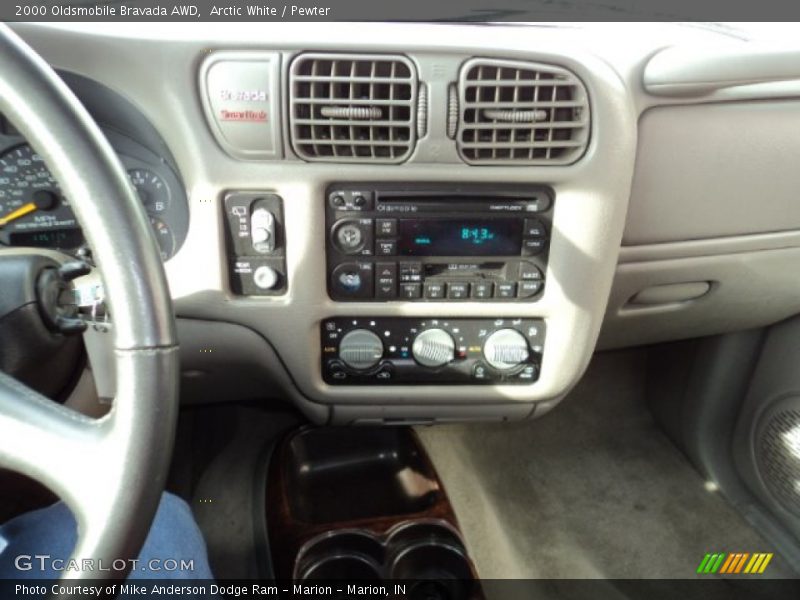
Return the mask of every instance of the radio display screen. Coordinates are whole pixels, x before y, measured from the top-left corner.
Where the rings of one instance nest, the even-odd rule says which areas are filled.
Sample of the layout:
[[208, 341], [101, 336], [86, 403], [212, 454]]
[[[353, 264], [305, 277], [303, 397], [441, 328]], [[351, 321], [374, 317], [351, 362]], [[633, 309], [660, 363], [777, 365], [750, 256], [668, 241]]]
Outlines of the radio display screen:
[[399, 219], [398, 224], [398, 254], [408, 256], [494, 256], [519, 255], [521, 250], [522, 230], [522, 219], [486, 218], [465, 218], [456, 220], [428, 219]]

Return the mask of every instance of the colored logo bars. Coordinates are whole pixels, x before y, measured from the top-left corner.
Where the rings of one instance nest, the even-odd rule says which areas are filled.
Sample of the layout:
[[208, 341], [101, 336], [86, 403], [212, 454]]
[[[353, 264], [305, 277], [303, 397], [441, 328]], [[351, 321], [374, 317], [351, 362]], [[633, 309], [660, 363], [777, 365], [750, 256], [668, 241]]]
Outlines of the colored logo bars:
[[697, 569], [697, 574], [763, 574], [773, 557], [773, 553], [707, 553], [702, 560]]

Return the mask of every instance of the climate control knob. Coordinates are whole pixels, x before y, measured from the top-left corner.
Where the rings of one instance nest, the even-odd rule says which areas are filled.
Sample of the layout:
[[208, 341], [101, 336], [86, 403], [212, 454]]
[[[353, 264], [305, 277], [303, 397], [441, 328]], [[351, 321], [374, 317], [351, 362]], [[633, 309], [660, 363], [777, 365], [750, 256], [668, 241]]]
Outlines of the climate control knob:
[[513, 369], [529, 359], [529, 347], [526, 339], [518, 330], [507, 328], [493, 332], [486, 340], [483, 349], [484, 358], [489, 365], [498, 370], [505, 371]]
[[443, 329], [436, 328], [426, 330], [419, 334], [415, 339], [412, 346], [412, 352], [415, 359], [419, 364], [428, 367], [440, 367], [452, 361], [454, 357], [455, 347], [455, 342], [451, 335]]
[[383, 356], [384, 348], [382, 341], [375, 333], [364, 329], [355, 329], [344, 335], [339, 345], [339, 358], [349, 367], [356, 370], [366, 370], [376, 365]]

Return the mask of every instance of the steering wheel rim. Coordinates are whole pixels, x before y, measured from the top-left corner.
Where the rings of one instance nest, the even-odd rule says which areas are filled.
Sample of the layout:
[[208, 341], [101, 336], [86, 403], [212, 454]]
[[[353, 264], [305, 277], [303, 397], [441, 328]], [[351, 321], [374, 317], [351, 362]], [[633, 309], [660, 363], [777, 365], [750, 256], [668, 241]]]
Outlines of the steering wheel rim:
[[[92, 249], [104, 284], [107, 305], [113, 320], [117, 390], [111, 411], [100, 419], [88, 418], [49, 400], [5, 374], [0, 372], [0, 465], [25, 474], [48, 486], [70, 507], [78, 523], [78, 541], [71, 558], [81, 566], [85, 558], [93, 561], [94, 570], [63, 571], [64, 579], [119, 579], [127, 576], [131, 560], [138, 555], [156, 511], [168, 469], [177, 417], [178, 359], [174, 317], [162, 261], [144, 211], [114, 151], [83, 106], [50, 66], [7, 26], [0, 23], [0, 110], [44, 158], [70, 200], [77, 218]], [[122, 566], [118, 569], [97, 570], [101, 567]]]

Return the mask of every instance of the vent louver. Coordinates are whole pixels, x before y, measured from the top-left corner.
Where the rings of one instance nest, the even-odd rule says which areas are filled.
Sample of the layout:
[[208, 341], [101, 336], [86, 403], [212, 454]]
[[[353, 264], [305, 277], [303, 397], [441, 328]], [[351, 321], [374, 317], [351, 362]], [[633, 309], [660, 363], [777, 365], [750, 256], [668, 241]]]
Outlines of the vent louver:
[[581, 157], [588, 143], [590, 115], [586, 90], [578, 78], [570, 72], [558, 67], [533, 63], [484, 59], [472, 59], [462, 67], [459, 84], [459, 125], [456, 145], [464, 162], [477, 165], [494, 164], [552, 165], [573, 163]]
[[294, 151], [302, 158], [310, 161], [398, 163], [406, 159], [413, 151], [416, 141], [416, 125], [417, 81], [413, 63], [402, 56], [378, 55], [307, 53], [298, 56], [292, 63], [290, 71], [290, 126]]

